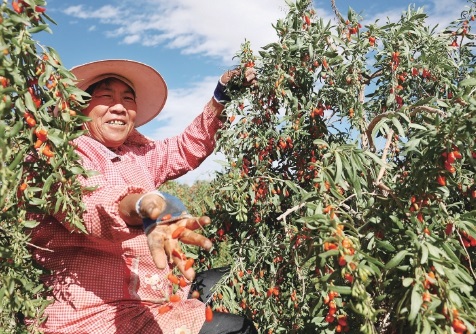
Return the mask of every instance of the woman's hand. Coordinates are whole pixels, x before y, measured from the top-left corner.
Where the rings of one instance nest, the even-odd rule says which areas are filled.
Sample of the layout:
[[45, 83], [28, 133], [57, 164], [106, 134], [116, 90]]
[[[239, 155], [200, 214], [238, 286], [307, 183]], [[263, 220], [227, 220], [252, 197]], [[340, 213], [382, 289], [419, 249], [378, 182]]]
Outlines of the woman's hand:
[[183, 243], [200, 247], [208, 251], [212, 246], [212, 242], [201, 234], [194, 232], [201, 229], [212, 222], [209, 217], [204, 216], [199, 218], [185, 218], [170, 224], [162, 224], [153, 226], [147, 236], [148, 246], [156, 266], [160, 269], [165, 268], [169, 263], [174, 263], [181, 272], [185, 278], [191, 281], [195, 278], [195, 272], [194, 267], [186, 268], [187, 259], [181, 249], [179, 241]]
[[[232, 80], [233, 78], [242, 76], [242, 70], [238, 68], [226, 71], [221, 77], [214, 92], [214, 96], [209, 103], [209, 107], [214, 110], [217, 117], [221, 117], [226, 103], [230, 101], [230, 98], [226, 92], [225, 88]], [[253, 68], [249, 67], [246, 68], [240, 85], [247, 86], [255, 85], [257, 83], [256, 70]]]
[[[244, 74], [242, 84], [245, 86], [249, 86], [254, 84], [257, 82], [256, 71], [253, 67], [247, 67]], [[233, 78], [241, 75], [241, 69], [237, 68], [235, 69], [226, 71], [220, 78], [221, 83], [225, 85]]]
[[[201, 234], [196, 232], [212, 222], [209, 217], [204, 216], [199, 218], [192, 217], [182, 218], [169, 223], [153, 224], [147, 231], [147, 242], [154, 262], [159, 269], [163, 269], [170, 263], [174, 263], [182, 273], [187, 280], [193, 280], [195, 275], [194, 267], [186, 268], [186, 264], [187, 260], [180, 247], [179, 241], [183, 243], [200, 247], [208, 251], [212, 246], [212, 242]], [[156, 193], [152, 192], [144, 195], [132, 194], [127, 196], [120, 202], [119, 209], [121, 215], [128, 225], [133, 226], [142, 226], [143, 222], [141, 217], [148, 218], [153, 221], [157, 220], [164, 212], [167, 208], [166, 200], [161, 196]], [[136, 206], [139, 200], [139, 204], [136, 209]]]

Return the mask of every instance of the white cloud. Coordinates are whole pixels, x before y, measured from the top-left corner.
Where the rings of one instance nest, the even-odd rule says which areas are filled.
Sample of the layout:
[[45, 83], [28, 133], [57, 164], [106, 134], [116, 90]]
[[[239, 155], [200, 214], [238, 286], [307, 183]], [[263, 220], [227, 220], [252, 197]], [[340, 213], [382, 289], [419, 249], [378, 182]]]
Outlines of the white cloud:
[[63, 13], [80, 19], [96, 19], [101, 23], [111, 25], [105, 35], [117, 38], [125, 44], [138, 43], [148, 46], [154, 46], [161, 44], [167, 47], [180, 49], [184, 54], [198, 54], [219, 58], [228, 63], [237, 50], [237, 46], [244, 42], [245, 38], [249, 38], [253, 46], [260, 47], [277, 39], [276, 34], [271, 25], [279, 18], [285, 16], [286, 9], [282, 0], [242, 0], [238, 1], [230, 0], [203, 0], [199, 1], [191, 0], [151, 0], [141, 4], [140, 8], [136, 6], [117, 6], [105, 5], [98, 7], [87, 7], [83, 5], [70, 6]]
[[451, 21], [458, 19], [460, 17], [462, 10], [464, 10], [468, 3], [468, 1], [464, 0], [433, 0], [427, 11], [429, 15], [428, 23], [435, 27], [437, 24], [439, 29], [443, 29], [447, 27]]
[[76, 6], [71, 6], [64, 10], [64, 13], [78, 18], [85, 19], [97, 19], [107, 21], [113, 20], [118, 17], [120, 13], [118, 8], [108, 5], [102, 6], [98, 8], [94, 8], [94, 10], [87, 9], [82, 5], [74, 5]]
[[[108, 25], [104, 31], [107, 37], [117, 38], [119, 42], [130, 45], [136, 43], [146, 46], [155, 46], [159, 45], [180, 50], [184, 54], [198, 54], [220, 59], [225, 63], [229, 63], [237, 50], [237, 46], [249, 39], [254, 50], [278, 39], [272, 26], [278, 19], [285, 16], [287, 9], [284, 0], [219, 0], [174, 0], [155, 0], [143, 1], [140, 6], [131, 6], [135, 1], [123, 0], [114, 6], [108, 4], [95, 7], [83, 5], [70, 6], [64, 12], [68, 15], [82, 19], [92, 19]], [[467, 3], [466, 0], [426, 0], [416, 2], [418, 7], [424, 5], [425, 10], [429, 15], [428, 23], [433, 26], [439, 24], [443, 29], [453, 18], [458, 18], [461, 11]], [[382, 24], [388, 18], [395, 22], [412, 1], [404, 1], [400, 6], [397, 2], [385, 6], [392, 9], [378, 12], [379, 5], [375, 4], [364, 9], [354, 8], [358, 12], [362, 11], [367, 23], [379, 18]], [[330, 9], [316, 8], [318, 15], [326, 21], [336, 19]], [[344, 16], [347, 11], [347, 4], [355, 5], [351, 2], [341, 1], [339, 9]]]
[[216, 77], [205, 77], [202, 81], [193, 83], [187, 88], [169, 90], [166, 106], [155, 121], [161, 127], [151, 136], [155, 139], [163, 139], [182, 132], [191, 121], [195, 117], [203, 110], [203, 106], [209, 101], [215, 88], [218, 78]]

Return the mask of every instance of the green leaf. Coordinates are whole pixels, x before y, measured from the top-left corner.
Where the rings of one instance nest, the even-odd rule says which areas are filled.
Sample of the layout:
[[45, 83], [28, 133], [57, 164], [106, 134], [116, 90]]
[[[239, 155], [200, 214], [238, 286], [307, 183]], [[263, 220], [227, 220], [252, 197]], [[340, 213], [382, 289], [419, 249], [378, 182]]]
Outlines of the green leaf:
[[422, 243], [421, 246], [421, 250], [422, 252], [420, 262], [421, 264], [425, 264], [427, 262], [428, 258], [428, 249], [425, 243]]
[[49, 192], [52, 185], [55, 180], [56, 179], [54, 174], [50, 174], [44, 183], [42, 190], [43, 196], [44, 196]]
[[385, 166], [385, 164], [382, 160], [381, 158], [380, 158], [375, 154], [369, 151], [364, 151], [364, 154], [371, 158], [372, 158], [373, 161], [382, 166]]
[[395, 247], [388, 241], [386, 240], [381, 240], [375, 239], [376, 241], [377, 246], [379, 249], [383, 249], [392, 252], [396, 251]]
[[335, 249], [334, 249], [327, 251], [323, 253], [319, 253], [319, 255], [318, 256], [323, 258], [327, 258], [327, 257], [339, 255], [339, 250]]
[[422, 130], [427, 130], [427, 128], [426, 128], [422, 125], [415, 123], [410, 123], [409, 126], [411, 128]]
[[405, 287], [409, 287], [412, 283], [413, 285], [414, 279], [415, 278], [408, 277], [403, 279], [402, 284]]
[[379, 132], [381, 127], [383, 127], [388, 120], [389, 119], [384, 117], [376, 124], [372, 130], [371, 136], [373, 137], [371, 138], [375, 138], [377, 133]]
[[432, 329], [430, 323], [427, 318], [423, 318], [423, 328], [421, 334], [428, 334], [432, 333]]
[[398, 253], [387, 263], [386, 263], [384, 268], [388, 270], [389, 269], [391, 269], [399, 265], [407, 254], [409, 254], [410, 253], [406, 250], [403, 250]]
[[29, 32], [32, 34], [37, 33], [41, 31], [45, 31], [49, 33], [52, 33], [51, 29], [45, 24], [43, 24], [29, 29]]
[[433, 96], [425, 98], [418, 100], [415, 104], [414, 102], [413, 107], [425, 105], [429, 104], [434, 98]]
[[405, 132], [399, 120], [395, 117], [391, 118], [392, 122], [396, 128], [400, 137], [405, 137]]
[[415, 320], [415, 319], [419, 312], [422, 304], [423, 302], [422, 297], [419, 291], [419, 285], [415, 285], [412, 290], [411, 297], [411, 304], [409, 316], [408, 315], [408, 320], [411, 321]]
[[25, 157], [25, 153], [27, 149], [26, 147], [23, 147], [16, 155], [14, 159], [7, 168], [11, 171], [15, 170], [20, 163], [21, 162], [23, 161]]
[[463, 80], [459, 83], [459, 86], [463, 87], [470, 86], [476, 86], [476, 78], [472, 77], [470, 77]]
[[25, 104], [27, 109], [30, 111], [36, 111], [37, 109], [32, 97], [30, 93], [31, 92], [26, 92], [24, 95]]
[[313, 46], [311, 43], [309, 43], [308, 48], [308, 52], [311, 59], [313, 59], [314, 55], [314, 51]]
[[47, 201], [44, 199], [42, 199], [34, 197], [29, 200], [29, 204], [35, 206], [41, 206], [47, 204]]
[[22, 225], [26, 228], [30, 228], [30, 229], [35, 227], [39, 225], [40, 222], [35, 220], [26, 220], [22, 222]]
[[336, 170], [335, 175], [335, 183], [339, 183], [342, 178], [342, 162], [339, 151], [336, 150], [335, 153]]
[[411, 138], [405, 145], [405, 151], [410, 152], [410, 151], [414, 151], [419, 150], [416, 148], [420, 145], [421, 139], [422, 138]]
[[447, 257], [456, 263], [459, 263], [459, 259], [454, 252], [453, 252], [448, 244], [449, 243], [442, 243], [441, 246], [446, 253]]
[[350, 286], [336, 286], [332, 285], [331, 287], [330, 285], [330, 290], [333, 291], [340, 293], [338, 294], [346, 295], [350, 295], [352, 290]]
[[52, 129], [48, 131], [48, 139], [57, 147], [61, 147], [64, 142], [65, 141], [63, 133], [58, 129]]

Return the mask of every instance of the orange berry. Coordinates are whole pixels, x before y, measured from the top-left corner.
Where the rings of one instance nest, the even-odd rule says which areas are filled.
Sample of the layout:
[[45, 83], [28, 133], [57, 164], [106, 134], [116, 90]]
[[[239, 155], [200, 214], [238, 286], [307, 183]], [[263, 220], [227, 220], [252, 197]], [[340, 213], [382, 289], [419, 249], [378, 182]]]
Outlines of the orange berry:
[[172, 215], [171, 214], [167, 214], [160, 219], [163, 221], [171, 219]]
[[340, 256], [338, 262], [339, 266], [343, 267], [344, 266], [348, 263], [347, 262], [344, 256]]
[[168, 279], [171, 283], [176, 284], [178, 285], [179, 283], [179, 278], [171, 272], [170, 272], [168, 276]]
[[187, 286], [188, 284], [188, 283], [183, 276], [181, 276], [179, 282], [179, 286], [183, 288]]
[[427, 291], [423, 293], [422, 298], [424, 302], [430, 302], [431, 300], [431, 294]]
[[171, 294], [169, 298], [170, 302], [177, 302], [181, 301], [181, 297], [180, 296], [176, 294]]
[[19, 187], [19, 189], [22, 193], [28, 186], [28, 184], [24, 182], [25, 183], [22, 183]]
[[338, 316], [337, 320], [339, 325], [343, 326], [341, 327], [346, 327], [348, 324], [347, 320], [347, 316], [345, 315], [340, 315], [342, 316]]
[[182, 253], [176, 249], [173, 249], [172, 252], [172, 256], [177, 257], [183, 260], [186, 260], [186, 258], [185, 254]]
[[205, 311], [205, 319], [207, 322], [211, 322], [213, 319], [213, 311], [210, 305], [207, 305]]
[[184, 232], [185, 228], [184, 226], [180, 226], [176, 228], [172, 233], [172, 238], [175, 239], [179, 238], [183, 232]]
[[190, 269], [193, 265], [194, 263], [194, 259], [190, 258], [188, 259], [186, 260], [188, 261], [186, 261], [184, 269], [186, 270]]
[[168, 304], [164, 305], [163, 305], [159, 307], [158, 312], [159, 314], [163, 314], [171, 310], [172, 308], [172, 306]]

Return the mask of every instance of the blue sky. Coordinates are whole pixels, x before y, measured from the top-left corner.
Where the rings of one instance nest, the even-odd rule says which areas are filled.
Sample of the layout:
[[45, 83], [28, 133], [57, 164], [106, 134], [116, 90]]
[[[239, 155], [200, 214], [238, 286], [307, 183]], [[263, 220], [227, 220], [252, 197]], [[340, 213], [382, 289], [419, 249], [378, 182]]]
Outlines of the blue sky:
[[[154, 139], [160, 139], [180, 133], [210, 98], [220, 74], [234, 65], [233, 57], [245, 40], [249, 40], [254, 51], [277, 39], [271, 25], [278, 19], [285, 16], [286, 4], [283, 0], [102, 0], [48, 0], [47, 13], [58, 25], [50, 25], [54, 33], [37, 35], [36, 39], [43, 45], [52, 47], [58, 51], [66, 68], [96, 60], [112, 58], [135, 60], [149, 64], [160, 72], [167, 82], [169, 94], [166, 106], [160, 115], [148, 124], [138, 128], [142, 133]], [[467, 4], [466, 0], [376, 0], [336, 0], [336, 5], [344, 15], [350, 6], [364, 17], [364, 23], [387, 18], [396, 20], [409, 5], [414, 4], [418, 7], [424, 7], [430, 18], [430, 23], [444, 25], [453, 19], [457, 18]], [[190, 184], [199, 179], [207, 179], [219, 165], [214, 161], [220, 159], [220, 155], [212, 155], [199, 168], [178, 180]], [[330, 0], [314, 0], [317, 15], [328, 21], [334, 19]]]

